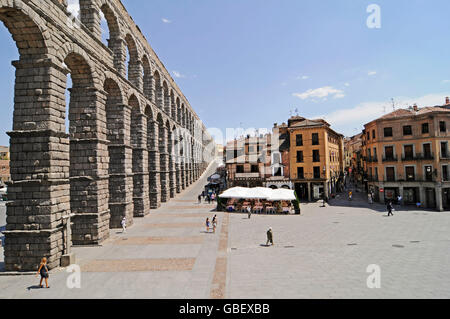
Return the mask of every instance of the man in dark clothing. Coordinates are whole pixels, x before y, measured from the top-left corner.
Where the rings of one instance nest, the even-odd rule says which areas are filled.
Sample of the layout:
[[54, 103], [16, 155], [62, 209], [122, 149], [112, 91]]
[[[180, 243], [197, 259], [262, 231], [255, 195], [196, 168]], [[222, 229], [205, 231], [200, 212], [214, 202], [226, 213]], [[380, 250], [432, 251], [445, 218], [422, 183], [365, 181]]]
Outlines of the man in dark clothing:
[[202, 195], [199, 195], [198, 198], [198, 203], [200, 204], [201, 203]]
[[388, 213], [388, 217], [390, 216], [394, 216], [392, 212], [393, 208], [392, 202], [388, 202], [387, 207]]
[[274, 245], [273, 240], [273, 235], [272, 228], [271, 226], [267, 232], [267, 241], [266, 246], [270, 245], [269, 244], [270, 241], [271, 245]]

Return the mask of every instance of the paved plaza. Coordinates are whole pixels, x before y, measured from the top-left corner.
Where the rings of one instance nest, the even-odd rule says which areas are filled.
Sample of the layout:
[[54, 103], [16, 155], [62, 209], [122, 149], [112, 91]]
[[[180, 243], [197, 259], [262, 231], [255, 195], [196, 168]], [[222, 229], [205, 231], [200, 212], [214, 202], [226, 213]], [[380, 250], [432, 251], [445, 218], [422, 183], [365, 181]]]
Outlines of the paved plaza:
[[[303, 204], [301, 216], [253, 215], [249, 221], [246, 214], [217, 213], [219, 225], [215, 234], [205, 232], [204, 219], [215, 216], [214, 205], [197, 204], [197, 196], [206, 182], [206, 177], [214, 171], [214, 164], [201, 179], [173, 200], [143, 219], [135, 219], [135, 224], [123, 235], [120, 230], [112, 230], [110, 239], [100, 247], [74, 247], [78, 264], [81, 268], [81, 289], [68, 289], [66, 283], [69, 274], [63, 268], [52, 271], [50, 279], [51, 289], [37, 289], [38, 279], [34, 276], [12, 276], [4, 273], [0, 275], [0, 298], [234, 298], [450, 298], [450, 213], [396, 209], [394, 217], [387, 217], [383, 205], [367, 205], [361, 196], [352, 202], [341, 199], [334, 200], [326, 207], [321, 207], [321, 203]], [[369, 289], [366, 284], [368, 276], [367, 267], [374, 264], [381, 268], [381, 289]], [[267, 227], [273, 227], [275, 246], [265, 248]], [[4, 205], [2, 204], [0, 222], [4, 223]], [[3, 251], [0, 251], [0, 265], [3, 261]]]

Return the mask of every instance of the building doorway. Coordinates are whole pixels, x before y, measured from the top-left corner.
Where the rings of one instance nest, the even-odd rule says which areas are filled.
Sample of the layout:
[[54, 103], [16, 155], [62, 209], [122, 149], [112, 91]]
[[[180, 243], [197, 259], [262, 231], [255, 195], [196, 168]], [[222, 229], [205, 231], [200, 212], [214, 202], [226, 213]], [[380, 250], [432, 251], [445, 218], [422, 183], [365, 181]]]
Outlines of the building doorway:
[[414, 205], [417, 203], [418, 197], [418, 192], [417, 188], [404, 188], [403, 196], [403, 200], [404, 204], [409, 204]]
[[435, 189], [433, 188], [426, 188], [425, 191], [426, 203], [426, 207], [429, 208], [436, 208], [436, 202]]
[[296, 183], [295, 186], [295, 191], [299, 199], [303, 201], [308, 201], [308, 187], [307, 183]]

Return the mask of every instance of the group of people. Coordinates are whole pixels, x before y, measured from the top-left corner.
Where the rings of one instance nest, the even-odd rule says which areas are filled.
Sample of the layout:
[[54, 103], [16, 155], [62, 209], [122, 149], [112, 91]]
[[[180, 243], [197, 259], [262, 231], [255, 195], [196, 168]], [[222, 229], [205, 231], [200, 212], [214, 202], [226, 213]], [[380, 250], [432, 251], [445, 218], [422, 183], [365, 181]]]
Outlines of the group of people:
[[208, 217], [206, 220], [206, 232], [210, 232], [211, 228], [212, 228], [214, 234], [216, 232], [217, 224], [217, 215], [214, 215], [214, 216], [211, 222]]
[[211, 193], [212, 194], [206, 193], [203, 190], [202, 194], [198, 195], [198, 201], [199, 205], [202, 201], [203, 200], [204, 202], [208, 202], [208, 204], [212, 204], [210, 203], [213, 202], [217, 199], [217, 196], [215, 192]]

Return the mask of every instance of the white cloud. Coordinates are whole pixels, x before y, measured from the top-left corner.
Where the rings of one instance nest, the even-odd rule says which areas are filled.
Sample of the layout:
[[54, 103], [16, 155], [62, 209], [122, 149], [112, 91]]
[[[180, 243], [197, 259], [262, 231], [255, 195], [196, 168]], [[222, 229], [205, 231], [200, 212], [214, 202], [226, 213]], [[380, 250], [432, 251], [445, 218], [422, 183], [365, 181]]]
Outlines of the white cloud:
[[172, 21], [165, 18], [162, 18], [162, 22], [167, 23], [168, 24], [172, 22]]
[[377, 74], [377, 72], [375, 71], [369, 71], [368, 74], [368, 76], [373, 76]]
[[[382, 116], [393, 111], [392, 102], [388, 100], [382, 101], [363, 102], [352, 108], [337, 110], [325, 115], [314, 116], [317, 118], [323, 118], [332, 125], [335, 130], [346, 135], [353, 135], [359, 133], [365, 124]], [[444, 104], [446, 96], [450, 96], [450, 92], [445, 93], [431, 94], [416, 98], [406, 97], [398, 97], [393, 99], [396, 101], [396, 109], [405, 108], [416, 103], [420, 107], [442, 105]], [[354, 132], [354, 128], [358, 128], [358, 132]]]
[[306, 80], [310, 78], [309, 76], [305, 75], [301, 76], [298, 76], [297, 79], [300, 80], [301, 79], [302, 80]]
[[450, 81], [450, 80], [442, 80], [442, 83], [449, 83]]
[[172, 71], [173, 75], [177, 78], [185, 78], [185, 75], [184, 75], [177, 71]]
[[318, 98], [325, 99], [329, 96], [331, 96], [335, 98], [336, 99], [345, 97], [345, 95], [343, 91], [332, 87], [331, 86], [328, 86], [324, 87], [315, 89], [311, 89], [305, 92], [301, 93], [294, 93], [293, 96], [295, 96], [303, 100], [314, 98]]
[[349, 87], [350, 85], [348, 82], [344, 84], [344, 86]]

